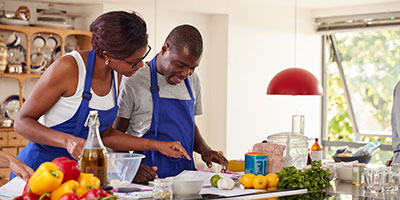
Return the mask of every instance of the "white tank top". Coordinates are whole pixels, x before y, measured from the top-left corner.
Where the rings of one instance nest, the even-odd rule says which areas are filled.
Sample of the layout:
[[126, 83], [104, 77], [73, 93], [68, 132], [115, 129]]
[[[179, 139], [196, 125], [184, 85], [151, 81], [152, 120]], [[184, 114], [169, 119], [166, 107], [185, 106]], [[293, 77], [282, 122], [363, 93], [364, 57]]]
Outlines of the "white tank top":
[[[40, 117], [38, 121], [45, 126], [50, 127], [60, 124], [72, 118], [78, 109], [82, 100], [82, 95], [84, 88], [85, 79], [86, 73], [86, 69], [85, 64], [80, 54], [76, 50], [71, 52], [64, 55], [65, 56], [70, 56], [74, 57], [77, 63], [78, 68], [79, 72], [78, 84], [75, 92], [73, 96], [67, 97], [61, 97], [53, 107], [46, 113]], [[114, 97], [114, 88], [112, 83], [110, 92], [104, 96], [99, 96], [91, 89], [92, 98], [89, 102], [89, 107], [95, 109], [102, 110], [106, 110], [110, 109], [115, 106]], [[114, 82], [117, 89], [118, 87], [118, 81], [116, 81], [118, 77], [117, 72], [113, 71], [114, 75]]]

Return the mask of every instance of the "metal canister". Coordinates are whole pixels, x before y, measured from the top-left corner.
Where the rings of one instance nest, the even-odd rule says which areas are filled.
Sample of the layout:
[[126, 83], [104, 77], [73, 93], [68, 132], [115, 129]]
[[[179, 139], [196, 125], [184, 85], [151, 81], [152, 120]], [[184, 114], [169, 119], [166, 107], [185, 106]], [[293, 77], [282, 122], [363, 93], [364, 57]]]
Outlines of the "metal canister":
[[357, 164], [353, 164], [352, 169], [352, 184], [357, 185], [361, 185], [365, 183], [364, 176], [363, 177], [364, 171], [364, 170], [366, 166], [364, 163], [355, 163]]
[[256, 175], [262, 174], [260, 175], [265, 175], [269, 172], [267, 172], [268, 157], [266, 153], [254, 152], [250, 152], [245, 154], [245, 173], [252, 173]]

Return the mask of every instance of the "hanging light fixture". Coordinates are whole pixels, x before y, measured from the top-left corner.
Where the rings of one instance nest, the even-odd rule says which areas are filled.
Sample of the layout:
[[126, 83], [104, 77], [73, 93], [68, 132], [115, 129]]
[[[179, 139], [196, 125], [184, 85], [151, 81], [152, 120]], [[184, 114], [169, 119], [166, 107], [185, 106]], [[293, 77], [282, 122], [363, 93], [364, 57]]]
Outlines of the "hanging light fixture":
[[[275, 75], [269, 84], [267, 91], [267, 95], [322, 95], [322, 88], [319, 82], [314, 75], [306, 70], [299, 68], [293, 67], [295, 68], [289, 68], [282, 71]], [[297, 26], [297, 0], [295, 0], [295, 7], [294, 40], [294, 66], [296, 66], [296, 48]]]

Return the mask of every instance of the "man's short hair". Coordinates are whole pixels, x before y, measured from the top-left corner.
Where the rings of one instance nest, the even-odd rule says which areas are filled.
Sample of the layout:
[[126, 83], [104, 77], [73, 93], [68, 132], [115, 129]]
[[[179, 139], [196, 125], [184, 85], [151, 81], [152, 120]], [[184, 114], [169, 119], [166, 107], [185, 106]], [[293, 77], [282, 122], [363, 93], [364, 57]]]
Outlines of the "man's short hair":
[[186, 24], [175, 27], [171, 32], [170, 32], [166, 39], [166, 41], [170, 47], [171, 48], [175, 50], [180, 50], [184, 47], [188, 48], [189, 51], [193, 56], [200, 57], [202, 53], [203, 49], [203, 44], [202, 37], [198, 29], [193, 26]]

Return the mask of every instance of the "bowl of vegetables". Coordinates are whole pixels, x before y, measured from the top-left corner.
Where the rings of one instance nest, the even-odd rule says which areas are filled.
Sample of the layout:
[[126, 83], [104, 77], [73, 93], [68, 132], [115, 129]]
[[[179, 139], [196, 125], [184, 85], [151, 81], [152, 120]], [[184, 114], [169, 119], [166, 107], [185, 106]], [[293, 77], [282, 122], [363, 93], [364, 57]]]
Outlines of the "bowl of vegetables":
[[335, 162], [347, 162], [358, 161], [360, 163], [369, 163], [371, 160], [372, 156], [369, 154], [370, 155], [356, 156], [344, 156], [340, 154], [336, 155], [333, 155], [332, 157]]

